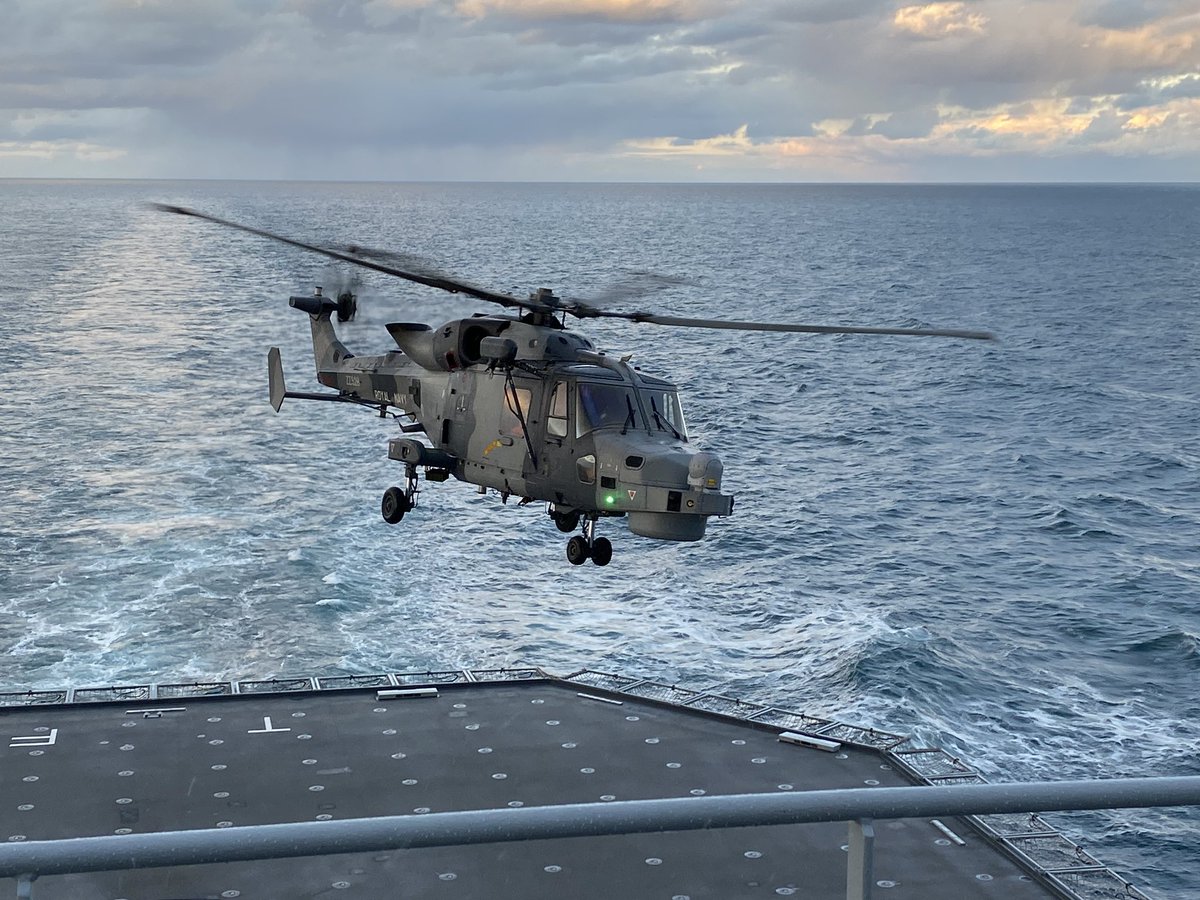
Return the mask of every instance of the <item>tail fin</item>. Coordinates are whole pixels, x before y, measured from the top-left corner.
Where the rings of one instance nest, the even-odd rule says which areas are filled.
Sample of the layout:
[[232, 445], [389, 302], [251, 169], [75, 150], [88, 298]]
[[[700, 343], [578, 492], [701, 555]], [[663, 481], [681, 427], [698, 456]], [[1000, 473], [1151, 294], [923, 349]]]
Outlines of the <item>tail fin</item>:
[[318, 374], [330, 369], [343, 360], [354, 356], [338, 339], [330, 321], [331, 313], [338, 311], [338, 303], [318, 294], [310, 297], [291, 297], [289, 302], [292, 307], [302, 310], [310, 314], [315, 363]]

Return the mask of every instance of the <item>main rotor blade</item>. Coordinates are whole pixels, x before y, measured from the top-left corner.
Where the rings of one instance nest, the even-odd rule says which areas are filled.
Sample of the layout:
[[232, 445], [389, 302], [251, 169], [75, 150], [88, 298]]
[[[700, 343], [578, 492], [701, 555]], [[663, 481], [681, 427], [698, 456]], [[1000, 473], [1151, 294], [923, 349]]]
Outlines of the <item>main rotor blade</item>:
[[916, 336], [936, 336], [995, 341], [995, 335], [985, 331], [957, 329], [872, 327], [864, 326], [833, 326], [779, 323], [765, 323], [704, 319], [668, 316], [645, 313], [624, 313], [595, 310], [588, 317], [621, 318], [637, 322], [668, 326], [753, 331], [829, 334], [870, 334]]
[[461, 293], [508, 307], [531, 307], [530, 302], [519, 300], [511, 296], [476, 287], [454, 279], [438, 275], [425, 275], [376, 262], [333, 249], [310, 244], [260, 229], [180, 206], [160, 203], [150, 203], [151, 207], [158, 210], [197, 218], [273, 240], [334, 259], [453, 293]]

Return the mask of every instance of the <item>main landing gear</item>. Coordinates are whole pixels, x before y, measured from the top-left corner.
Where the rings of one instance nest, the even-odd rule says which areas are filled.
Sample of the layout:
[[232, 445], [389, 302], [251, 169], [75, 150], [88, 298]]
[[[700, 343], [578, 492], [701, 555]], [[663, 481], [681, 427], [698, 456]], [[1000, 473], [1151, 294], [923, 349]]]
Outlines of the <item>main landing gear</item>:
[[416, 496], [419, 492], [416, 466], [409, 463], [406, 467], [406, 484], [404, 488], [394, 486], [387, 489], [382, 497], [381, 510], [383, 519], [390, 524], [396, 524], [400, 522], [405, 514], [415, 508], [417, 504]]
[[[597, 517], [593, 515], [583, 520], [583, 534], [572, 537], [567, 543], [566, 552], [569, 562], [574, 565], [582, 565], [589, 557], [598, 566], [607, 566], [612, 559], [613, 551], [611, 542], [606, 538], [602, 537], [596, 538], [594, 534]], [[561, 520], [556, 516], [556, 525]], [[575, 518], [578, 519], [578, 514], [574, 513]]]

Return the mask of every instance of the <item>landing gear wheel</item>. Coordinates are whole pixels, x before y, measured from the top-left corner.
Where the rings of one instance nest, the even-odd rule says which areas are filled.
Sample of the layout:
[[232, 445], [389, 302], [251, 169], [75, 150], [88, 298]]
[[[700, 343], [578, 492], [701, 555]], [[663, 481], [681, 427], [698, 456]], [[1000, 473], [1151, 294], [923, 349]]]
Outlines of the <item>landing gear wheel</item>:
[[394, 486], [386, 490], [382, 498], [381, 509], [382, 517], [388, 524], [396, 524], [401, 521], [405, 513], [411, 509], [412, 505], [402, 489]]
[[581, 565], [588, 559], [590, 552], [586, 541], [581, 535], [576, 535], [568, 541], [566, 549], [567, 557], [570, 563], [574, 565]]
[[560, 513], [557, 512], [552, 514], [556, 526], [562, 533], [571, 533], [579, 527], [580, 517], [578, 512]]
[[595, 539], [591, 550], [591, 557], [595, 565], [600, 566], [604, 566], [608, 565], [612, 558], [613, 552], [613, 548], [611, 543], [607, 538], [602, 537]]

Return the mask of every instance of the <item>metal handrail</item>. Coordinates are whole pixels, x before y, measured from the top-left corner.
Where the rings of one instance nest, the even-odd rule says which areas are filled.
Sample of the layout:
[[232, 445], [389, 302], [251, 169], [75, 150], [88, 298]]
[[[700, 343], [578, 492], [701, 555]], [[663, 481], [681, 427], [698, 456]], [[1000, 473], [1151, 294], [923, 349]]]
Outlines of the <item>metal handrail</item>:
[[18, 877], [27, 897], [33, 878], [44, 875], [376, 851], [574, 837], [842, 821], [851, 822], [851, 837], [869, 836], [857, 871], [851, 866], [848, 897], [869, 895], [870, 820], [1056, 811], [1185, 806], [1200, 806], [1200, 776], [1188, 776], [1037, 783], [891, 787], [656, 799], [481, 810], [77, 838], [0, 845], [0, 877]]

